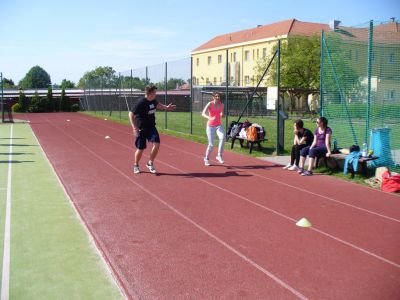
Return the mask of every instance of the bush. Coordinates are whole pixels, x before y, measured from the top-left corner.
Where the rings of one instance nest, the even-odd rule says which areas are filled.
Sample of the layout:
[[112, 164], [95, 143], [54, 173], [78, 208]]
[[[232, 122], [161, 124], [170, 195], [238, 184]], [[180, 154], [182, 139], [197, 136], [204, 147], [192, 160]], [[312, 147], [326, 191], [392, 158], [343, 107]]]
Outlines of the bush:
[[73, 104], [71, 107], [71, 111], [74, 112], [76, 112], [80, 110], [79, 104]]
[[47, 106], [47, 99], [45, 98], [41, 98], [37, 96], [34, 96], [31, 100], [31, 102], [28, 108], [28, 112], [33, 113], [42, 112], [46, 112]]
[[22, 112], [22, 111], [21, 107], [19, 103], [15, 103], [12, 107], [12, 112]]

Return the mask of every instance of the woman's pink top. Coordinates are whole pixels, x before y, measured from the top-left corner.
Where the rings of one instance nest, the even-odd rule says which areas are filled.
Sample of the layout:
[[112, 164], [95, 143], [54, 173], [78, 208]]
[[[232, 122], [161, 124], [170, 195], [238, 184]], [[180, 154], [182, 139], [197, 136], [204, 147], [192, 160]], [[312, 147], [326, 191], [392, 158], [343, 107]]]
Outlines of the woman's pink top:
[[212, 101], [209, 106], [209, 115], [210, 117], [214, 117], [215, 115], [215, 119], [211, 120], [208, 121], [208, 126], [219, 126], [222, 124], [221, 121], [222, 104], [220, 104], [219, 103], [218, 108], [215, 108], [214, 104]]

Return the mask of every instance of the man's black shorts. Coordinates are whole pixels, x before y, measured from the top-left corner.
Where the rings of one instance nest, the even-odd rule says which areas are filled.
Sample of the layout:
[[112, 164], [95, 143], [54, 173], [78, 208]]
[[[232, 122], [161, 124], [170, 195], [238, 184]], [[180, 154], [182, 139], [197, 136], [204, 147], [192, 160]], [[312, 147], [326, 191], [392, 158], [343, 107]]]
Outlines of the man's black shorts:
[[157, 127], [153, 127], [146, 129], [142, 129], [139, 131], [139, 135], [136, 137], [135, 144], [136, 148], [142, 150], [142, 149], [146, 149], [146, 140], [150, 142], [156, 143], [160, 143], [160, 139], [159, 134], [156, 128]]

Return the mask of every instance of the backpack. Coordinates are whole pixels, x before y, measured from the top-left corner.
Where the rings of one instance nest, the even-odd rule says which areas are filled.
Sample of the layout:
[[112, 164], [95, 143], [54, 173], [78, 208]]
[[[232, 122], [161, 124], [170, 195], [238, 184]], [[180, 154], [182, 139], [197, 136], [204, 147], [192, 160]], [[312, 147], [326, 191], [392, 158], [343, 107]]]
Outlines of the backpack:
[[254, 126], [250, 126], [247, 130], [247, 140], [250, 141], [257, 141], [258, 139], [258, 132], [256, 127]]
[[236, 137], [239, 133], [242, 127], [242, 122], [240, 122], [232, 121], [227, 132], [227, 136], [232, 138]]

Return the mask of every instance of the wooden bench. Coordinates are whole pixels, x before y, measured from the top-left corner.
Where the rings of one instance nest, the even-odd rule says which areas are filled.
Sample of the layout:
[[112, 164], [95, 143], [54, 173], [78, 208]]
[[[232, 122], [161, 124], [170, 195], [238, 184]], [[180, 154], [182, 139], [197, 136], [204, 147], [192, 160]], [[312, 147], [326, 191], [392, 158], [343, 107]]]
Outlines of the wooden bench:
[[[330, 158], [326, 157], [318, 158], [317, 159], [316, 165], [319, 166], [322, 161], [324, 165], [324, 166], [334, 169], [343, 169], [344, 167], [344, 162], [347, 155], [347, 154], [338, 153], [336, 154], [331, 154]], [[361, 157], [358, 159], [359, 167], [360, 165], [359, 171], [360, 170], [362, 175], [365, 176], [367, 175], [367, 163], [368, 161], [372, 161], [378, 159], [379, 157], [374, 156], [371, 156], [367, 157]], [[351, 174], [351, 177], [354, 178], [355, 173], [352, 164], [348, 164], [348, 170]]]
[[253, 148], [254, 144], [258, 145], [259, 152], [260, 151], [262, 151], [261, 141], [262, 143], [268, 139], [259, 139], [255, 141], [250, 141], [244, 138], [237, 136], [233, 138], [232, 137], [231, 146], [231, 150], [234, 146], [234, 144], [236, 140], [239, 140], [241, 148], [243, 148], [243, 142], [246, 141], [246, 147], [249, 148], [249, 152], [251, 155]]

